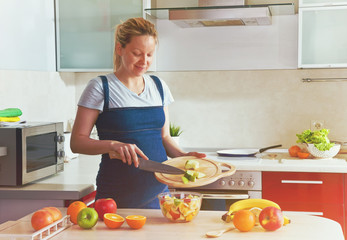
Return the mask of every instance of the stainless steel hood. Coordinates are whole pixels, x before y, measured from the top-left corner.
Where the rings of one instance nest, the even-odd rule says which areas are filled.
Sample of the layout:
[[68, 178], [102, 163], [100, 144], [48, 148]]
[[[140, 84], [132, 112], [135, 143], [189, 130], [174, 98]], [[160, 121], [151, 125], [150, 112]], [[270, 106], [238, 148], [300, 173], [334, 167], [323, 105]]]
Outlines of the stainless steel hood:
[[149, 8], [145, 9], [146, 14], [151, 18], [160, 19], [164, 19], [172, 21], [181, 27], [200, 27], [223, 26], [271, 25], [272, 21], [272, 16], [281, 15], [295, 15], [295, 8], [294, 3], [263, 4], [259, 5], [245, 5], [243, 0], [199, 0], [198, 6], [180, 7], [156, 8]]

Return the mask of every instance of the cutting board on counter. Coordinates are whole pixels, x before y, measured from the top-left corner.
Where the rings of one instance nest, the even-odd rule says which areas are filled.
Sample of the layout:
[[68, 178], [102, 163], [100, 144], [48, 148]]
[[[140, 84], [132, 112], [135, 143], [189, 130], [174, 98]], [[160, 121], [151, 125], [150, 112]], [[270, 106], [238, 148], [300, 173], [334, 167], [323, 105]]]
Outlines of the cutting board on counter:
[[229, 176], [234, 174], [236, 170], [235, 166], [228, 163], [222, 162], [218, 162], [210, 159], [204, 158], [198, 158], [190, 156], [183, 157], [173, 158], [162, 163], [169, 165], [185, 170], [185, 165], [188, 160], [193, 159], [199, 161], [199, 168], [195, 170], [204, 173], [206, 176], [202, 178], [198, 179], [194, 182], [189, 182], [185, 184], [183, 183], [182, 178], [183, 175], [176, 175], [161, 173], [155, 173], [155, 176], [158, 181], [167, 185], [170, 187], [181, 188], [187, 188], [198, 187], [206, 185], [214, 182], [219, 179], [223, 177]]

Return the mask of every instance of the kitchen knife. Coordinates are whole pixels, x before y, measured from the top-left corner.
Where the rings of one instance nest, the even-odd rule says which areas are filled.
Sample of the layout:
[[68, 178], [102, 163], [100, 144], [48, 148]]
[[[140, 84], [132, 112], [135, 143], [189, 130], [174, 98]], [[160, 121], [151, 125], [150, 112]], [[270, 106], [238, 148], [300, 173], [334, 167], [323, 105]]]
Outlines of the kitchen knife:
[[170, 174], [178, 175], [179, 174], [183, 174], [186, 172], [183, 170], [166, 164], [164, 164], [150, 160], [146, 160], [141, 158], [139, 158], [139, 169], [147, 171], [163, 173]]
[[[184, 174], [185, 172], [184, 170], [165, 164], [160, 163], [155, 161], [150, 160], [146, 160], [142, 158], [138, 158], [139, 162], [139, 169], [152, 172], [156, 172], [170, 174], [178, 175], [179, 174]], [[111, 159], [114, 158], [119, 158], [120, 160], [120, 155], [116, 152], [110, 152], [109, 155]]]

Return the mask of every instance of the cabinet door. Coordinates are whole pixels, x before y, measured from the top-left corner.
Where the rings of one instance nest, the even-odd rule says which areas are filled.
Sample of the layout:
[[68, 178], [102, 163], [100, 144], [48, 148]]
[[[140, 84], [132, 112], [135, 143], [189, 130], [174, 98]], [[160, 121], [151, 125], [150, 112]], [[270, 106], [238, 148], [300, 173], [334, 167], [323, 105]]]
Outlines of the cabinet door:
[[15, 70], [52, 71], [56, 71], [55, 56], [54, 6], [54, 0], [0, 0], [0, 7], [0, 69]]
[[314, 215], [323, 216], [334, 220], [340, 223], [343, 229], [344, 227], [344, 175], [335, 173], [311, 173], [289, 172], [262, 172], [262, 194], [263, 198], [271, 200], [279, 204], [283, 211], [302, 212]]
[[142, 17], [142, 0], [119, 0], [115, 1], [109, 0], [76, 0], [72, 1], [68, 0], [56, 0], [57, 18], [57, 34], [58, 54], [57, 59], [59, 71], [109, 71], [113, 69], [114, 32], [116, 25], [126, 20], [131, 17]]
[[300, 68], [315, 68], [338, 67], [347, 67], [347, 29], [346, 25], [347, 19], [347, 6], [333, 7], [299, 8], [299, 51], [298, 58], [299, 56], [298, 64]]

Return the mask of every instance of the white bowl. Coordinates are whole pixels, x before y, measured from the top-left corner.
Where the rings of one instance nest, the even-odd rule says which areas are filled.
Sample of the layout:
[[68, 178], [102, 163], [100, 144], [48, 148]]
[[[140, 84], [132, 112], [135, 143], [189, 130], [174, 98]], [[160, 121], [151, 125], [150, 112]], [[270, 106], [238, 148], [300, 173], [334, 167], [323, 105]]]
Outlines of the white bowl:
[[315, 144], [307, 144], [307, 149], [311, 155], [315, 156], [313, 157], [324, 158], [331, 158], [337, 155], [340, 150], [341, 145], [340, 144], [336, 144], [328, 150], [326, 151], [321, 151], [317, 149], [314, 145]]

